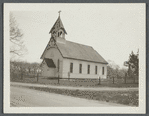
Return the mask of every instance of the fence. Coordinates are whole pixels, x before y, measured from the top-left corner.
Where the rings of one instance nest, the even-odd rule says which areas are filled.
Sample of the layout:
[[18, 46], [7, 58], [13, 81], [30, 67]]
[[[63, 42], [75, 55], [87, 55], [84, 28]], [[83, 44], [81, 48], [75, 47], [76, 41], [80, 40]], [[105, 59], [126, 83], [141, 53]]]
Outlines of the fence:
[[100, 79], [95, 79], [87, 78], [89, 79], [81, 78], [66, 78], [50, 77], [44, 77], [40, 74], [34, 74], [18, 73], [11, 73], [10, 78], [12, 82], [16, 82], [31, 83], [48, 84], [56, 85], [73, 86], [88, 86], [92, 87], [97, 86], [114, 87], [138, 87], [138, 81], [137, 79], [135, 83], [133, 83], [133, 79], [127, 79], [125, 84], [125, 82], [123, 78], [120, 78], [122, 79], [116, 78], [114, 79], [114, 83], [113, 84], [113, 79], [111, 78], [104, 79], [98, 80]]

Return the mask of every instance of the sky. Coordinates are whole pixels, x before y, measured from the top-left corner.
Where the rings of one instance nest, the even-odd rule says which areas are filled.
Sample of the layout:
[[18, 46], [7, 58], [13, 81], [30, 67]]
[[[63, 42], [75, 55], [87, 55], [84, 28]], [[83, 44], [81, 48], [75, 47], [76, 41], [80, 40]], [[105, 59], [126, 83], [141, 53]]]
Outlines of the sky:
[[137, 53], [137, 52], [140, 47], [142, 41], [145, 37], [145, 9], [144, 4], [50, 4], [44, 5], [40, 4], [32, 7], [31, 9], [11, 11], [17, 22], [18, 26], [21, 30], [23, 34], [23, 39], [27, 49], [28, 49], [28, 53], [23, 57], [18, 59], [28, 62], [39, 62], [43, 61], [40, 58], [49, 40], [51, 35], [49, 33], [50, 30], [59, 16], [58, 11], [60, 10], [62, 11], [60, 15], [62, 22], [67, 33], [65, 36], [66, 40], [71, 41], [82, 44], [92, 46], [105, 60], [109, 60], [113, 61], [121, 67], [123, 66], [124, 61], [127, 61], [131, 52]]

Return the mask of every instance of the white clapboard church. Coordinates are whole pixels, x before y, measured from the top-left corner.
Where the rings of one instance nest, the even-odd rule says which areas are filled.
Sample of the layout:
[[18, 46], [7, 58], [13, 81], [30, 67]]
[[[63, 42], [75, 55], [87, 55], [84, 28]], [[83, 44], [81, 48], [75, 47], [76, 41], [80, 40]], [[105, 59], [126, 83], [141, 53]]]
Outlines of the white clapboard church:
[[54, 25], [50, 31], [51, 37], [41, 57], [41, 59], [43, 59], [41, 66], [42, 68], [42, 76], [49, 77], [69, 78], [93, 78], [91, 79], [100, 78], [106, 78], [107, 76], [107, 64], [108, 64], [104, 58], [96, 51], [90, 46], [85, 45], [69, 41], [68, 42], [65, 38], [65, 34], [67, 34], [67, 33], [61, 21], [60, 14]]

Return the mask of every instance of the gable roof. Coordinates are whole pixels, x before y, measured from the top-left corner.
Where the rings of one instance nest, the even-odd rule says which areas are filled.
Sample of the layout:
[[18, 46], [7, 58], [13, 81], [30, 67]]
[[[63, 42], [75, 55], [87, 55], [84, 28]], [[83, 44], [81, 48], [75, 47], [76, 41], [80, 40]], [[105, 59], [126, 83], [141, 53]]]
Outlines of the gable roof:
[[[40, 59], [43, 59], [43, 56], [45, 53], [47, 51], [48, 47], [50, 47], [50, 39], [46, 47], [45, 47], [44, 51], [41, 56]], [[50, 38], [51, 39], [51, 38]]]
[[67, 34], [67, 33], [60, 18], [60, 15], [51, 29], [49, 33], [51, 33], [54, 29], [56, 33], [59, 29], [65, 30], [64, 31], [64, 33]]
[[56, 44], [61, 54], [64, 58], [74, 59], [88, 61], [101, 63], [106, 64], [108, 64], [106, 60], [96, 51], [90, 46], [80, 44], [68, 41], [67, 40], [65, 44], [59, 43], [57, 42]]

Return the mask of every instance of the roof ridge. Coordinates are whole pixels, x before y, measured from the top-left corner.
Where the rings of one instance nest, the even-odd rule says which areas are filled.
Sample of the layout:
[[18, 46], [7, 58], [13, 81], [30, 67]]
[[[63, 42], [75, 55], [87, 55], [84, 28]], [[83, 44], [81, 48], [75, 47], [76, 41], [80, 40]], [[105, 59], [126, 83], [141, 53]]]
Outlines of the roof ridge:
[[93, 47], [88, 45], [82, 44], [79, 43], [66, 40], [66, 42], [74, 43], [77, 44], [90, 47], [93, 48]]

